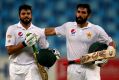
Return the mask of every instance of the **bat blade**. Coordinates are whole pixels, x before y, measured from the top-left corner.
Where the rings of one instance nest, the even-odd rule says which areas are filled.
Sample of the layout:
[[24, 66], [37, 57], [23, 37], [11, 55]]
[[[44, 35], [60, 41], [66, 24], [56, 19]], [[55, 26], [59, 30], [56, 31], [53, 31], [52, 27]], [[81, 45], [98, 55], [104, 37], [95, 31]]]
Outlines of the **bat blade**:
[[114, 49], [113, 51], [107, 50], [101, 50], [103, 51], [99, 51], [88, 54], [85, 55], [80, 58], [80, 64], [82, 64], [86, 63], [91, 62], [102, 59], [107, 59], [114, 58], [116, 56], [115, 51]]

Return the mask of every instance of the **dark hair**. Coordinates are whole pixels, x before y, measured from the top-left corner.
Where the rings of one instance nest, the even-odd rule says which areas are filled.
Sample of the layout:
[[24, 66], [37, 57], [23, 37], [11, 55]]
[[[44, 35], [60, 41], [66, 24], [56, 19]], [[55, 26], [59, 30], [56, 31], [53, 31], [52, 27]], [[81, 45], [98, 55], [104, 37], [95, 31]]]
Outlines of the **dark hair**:
[[19, 16], [22, 9], [28, 10], [31, 10], [32, 13], [32, 7], [30, 5], [24, 4], [20, 6], [19, 9]]
[[89, 4], [78, 4], [77, 7], [77, 11], [79, 7], [86, 8], [89, 15], [90, 13], [91, 15], [91, 9]]

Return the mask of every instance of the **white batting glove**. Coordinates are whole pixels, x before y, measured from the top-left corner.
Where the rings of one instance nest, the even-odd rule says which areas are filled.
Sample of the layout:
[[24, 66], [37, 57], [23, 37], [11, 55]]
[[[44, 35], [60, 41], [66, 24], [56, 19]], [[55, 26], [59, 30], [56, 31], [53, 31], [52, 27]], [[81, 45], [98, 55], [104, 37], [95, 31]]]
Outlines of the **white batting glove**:
[[95, 62], [96, 65], [101, 64], [106, 64], [108, 61], [108, 59], [104, 59], [96, 61]]
[[34, 45], [35, 43], [36, 45], [37, 39], [38, 41], [36, 34], [29, 33], [29, 35], [27, 35], [25, 41], [22, 42], [25, 47], [27, 46], [30, 47]]
[[114, 47], [110, 46], [108, 46], [107, 50], [112, 53], [116, 53], [116, 51]]
[[57, 59], [60, 59], [60, 53], [57, 49], [53, 49], [54, 54], [55, 54]]

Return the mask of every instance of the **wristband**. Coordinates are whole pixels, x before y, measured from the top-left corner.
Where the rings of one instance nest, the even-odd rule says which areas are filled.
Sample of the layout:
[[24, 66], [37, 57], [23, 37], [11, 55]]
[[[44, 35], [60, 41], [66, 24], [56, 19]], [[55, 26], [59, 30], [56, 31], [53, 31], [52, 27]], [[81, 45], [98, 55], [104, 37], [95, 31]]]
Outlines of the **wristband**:
[[22, 43], [25, 48], [27, 46], [24, 40]]

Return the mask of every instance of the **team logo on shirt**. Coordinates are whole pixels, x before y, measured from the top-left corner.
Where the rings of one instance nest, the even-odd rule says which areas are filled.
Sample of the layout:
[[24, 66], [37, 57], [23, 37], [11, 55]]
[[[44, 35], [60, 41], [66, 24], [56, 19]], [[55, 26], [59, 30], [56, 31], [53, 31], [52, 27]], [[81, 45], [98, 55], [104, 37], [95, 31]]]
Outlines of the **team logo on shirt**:
[[22, 32], [18, 32], [18, 35], [21, 36], [24, 34]]
[[75, 29], [71, 29], [71, 33], [73, 36], [76, 32], [76, 30]]
[[91, 32], [87, 32], [86, 34], [89, 40], [90, 39], [92, 38], [92, 33]]

